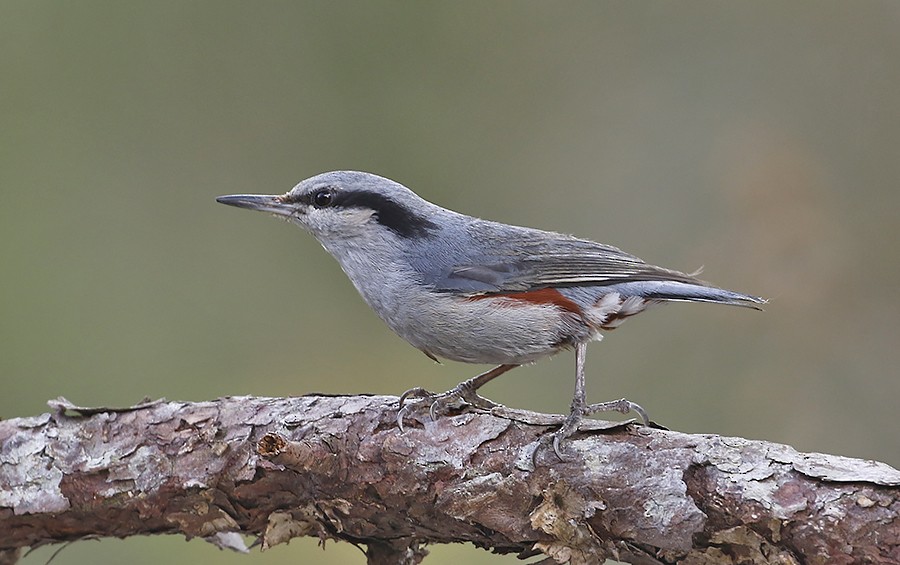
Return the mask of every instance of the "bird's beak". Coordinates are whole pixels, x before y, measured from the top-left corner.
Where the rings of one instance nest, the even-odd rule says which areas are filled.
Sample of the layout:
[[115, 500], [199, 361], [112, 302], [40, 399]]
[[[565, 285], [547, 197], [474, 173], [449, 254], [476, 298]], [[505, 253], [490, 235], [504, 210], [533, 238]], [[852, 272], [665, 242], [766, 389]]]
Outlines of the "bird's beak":
[[297, 211], [296, 207], [292, 203], [286, 202], [283, 196], [239, 194], [237, 195], [229, 195], [217, 197], [215, 201], [227, 205], [270, 213], [281, 216], [293, 216]]

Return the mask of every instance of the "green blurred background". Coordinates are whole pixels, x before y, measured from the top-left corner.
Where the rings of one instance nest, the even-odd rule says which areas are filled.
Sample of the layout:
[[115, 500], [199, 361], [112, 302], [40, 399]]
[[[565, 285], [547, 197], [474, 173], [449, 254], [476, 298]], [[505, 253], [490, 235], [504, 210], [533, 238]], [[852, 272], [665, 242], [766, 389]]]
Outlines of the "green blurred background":
[[[396, 394], [415, 385], [444, 390], [481, 368], [452, 363], [437, 366], [386, 329], [313, 239], [287, 223], [215, 204], [214, 196], [239, 192], [282, 193], [303, 178], [331, 169], [362, 169], [394, 178], [443, 206], [491, 219], [563, 231], [619, 246], [654, 263], [688, 271], [704, 265], [707, 280], [772, 299], [765, 312], [675, 304], [636, 318], [589, 351], [589, 399], [632, 398], [671, 429], [769, 439], [795, 447], [900, 463], [897, 408], [900, 397], [900, 227], [900, 5], [896, 2], [345, 2], [56, 2], [4, 0], [0, 4], [0, 380], [0, 417], [9, 418], [43, 413], [46, 399], [62, 395], [79, 404], [128, 405], [146, 396], [198, 400], [228, 395], [292, 395], [310, 392]], [[162, 537], [77, 543], [54, 562], [363, 563], [353, 546], [329, 544], [323, 553], [310, 538], [247, 557], [223, 553], [202, 542]], [[573, 356], [566, 354], [511, 373], [486, 389], [486, 395], [513, 406], [555, 412], [567, 410], [573, 384]], [[514, 563], [467, 546], [435, 548], [430, 562]], [[43, 564], [55, 548], [43, 548], [24, 561]]]

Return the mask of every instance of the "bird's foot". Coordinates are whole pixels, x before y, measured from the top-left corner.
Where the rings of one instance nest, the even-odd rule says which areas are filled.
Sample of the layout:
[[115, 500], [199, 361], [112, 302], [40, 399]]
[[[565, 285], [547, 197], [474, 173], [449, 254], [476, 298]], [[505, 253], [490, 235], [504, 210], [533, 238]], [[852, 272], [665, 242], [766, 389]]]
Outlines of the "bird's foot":
[[[404, 392], [399, 399], [399, 407], [397, 415], [397, 425], [403, 432], [403, 419], [414, 409], [428, 407], [429, 415], [433, 421], [440, 415], [455, 409], [460, 409], [467, 405], [472, 406], [488, 411], [500, 406], [492, 401], [477, 394], [476, 389], [467, 381], [443, 393], [436, 394], [420, 387], [415, 387]], [[411, 399], [417, 399], [417, 401], [406, 403]]]
[[632, 412], [636, 413], [640, 418], [644, 426], [650, 426], [651, 424], [648, 414], [640, 405], [624, 398], [616, 400], [588, 405], [585, 409], [584, 414], [589, 415], [601, 412], [607, 412], [616, 411], [625, 414]]
[[575, 433], [582, 419], [586, 416], [601, 412], [609, 412], [614, 411], [626, 414], [633, 412], [639, 415], [644, 425], [650, 425], [650, 421], [646, 411], [638, 404], [624, 398], [617, 400], [581, 406], [573, 404], [571, 412], [559, 430], [553, 434], [552, 445], [555, 453], [559, 459], [563, 459], [560, 448], [560, 443]]

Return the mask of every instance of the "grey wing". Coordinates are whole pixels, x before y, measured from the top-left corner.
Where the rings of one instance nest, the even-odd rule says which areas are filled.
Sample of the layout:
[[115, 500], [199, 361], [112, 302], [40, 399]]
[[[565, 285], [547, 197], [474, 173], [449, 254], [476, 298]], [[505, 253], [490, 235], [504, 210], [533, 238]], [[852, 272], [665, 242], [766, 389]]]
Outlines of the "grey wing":
[[614, 247], [557, 233], [517, 228], [510, 237], [509, 227], [504, 227], [502, 239], [486, 229], [476, 233], [478, 254], [444, 258], [444, 267], [429, 281], [436, 291], [477, 295], [482, 294], [520, 292], [549, 287], [610, 287], [609, 290], [651, 299], [713, 302], [757, 308], [766, 301], [760, 298], [715, 287], [689, 274], [648, 264], [636, 257]]
[[692, 284], [706, 284], [690, 275], [650, 265], [638, 258], [614, 247], [551, 232], [522, 229], [512, 238], [506, 237], [502, 240], [483, 233], [478, 249], [487, 250], [474, 257], [468, 257], [453, 265], [448, 265], [434, 283], [436, 290], [480, 293], [525, 291], [551, 286], [601, 286], [640, 281], [675, 281]]

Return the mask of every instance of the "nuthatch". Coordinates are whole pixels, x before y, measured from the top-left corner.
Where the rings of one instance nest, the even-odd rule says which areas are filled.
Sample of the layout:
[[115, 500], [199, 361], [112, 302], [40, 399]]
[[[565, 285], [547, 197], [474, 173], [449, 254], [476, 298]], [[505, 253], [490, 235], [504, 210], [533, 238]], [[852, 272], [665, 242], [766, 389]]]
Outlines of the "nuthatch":
[[576, 359], [576, 386], [570, 414], [552, 441], [558, 455], [560, 441], [575, 432], [582, 416], [602, 411], [636, 412], [648, 423], [644, 409], [625, 399], [588, 405], [585, 399], [584, 366], [587, 343], [653, 304], [672, 301], [706, 302], [758, 308], [764, 299], [711, 286], [689, 274], [654, 266], [611, 246], [557, 233], [483, 220], [448, 210], [425, 200], [397, 182], [365, 172], [337, 171], [308, 178], [283, 195], [230, 195], [217, 198], [219, 203], [266, 212], [285, 217], [311, 233], [338, 262], [368, 305], [396, 333], [430, 358], [498, 366], [438, 395], [417, 387], [401, 395], [398, 423], [402, 427], [405, 399], [417, 396], [430, 403], [431, 411], [462, 401], [487, 409], [499, 406], [476, 393], [481, 386], [513, 368], [574, 347]]

